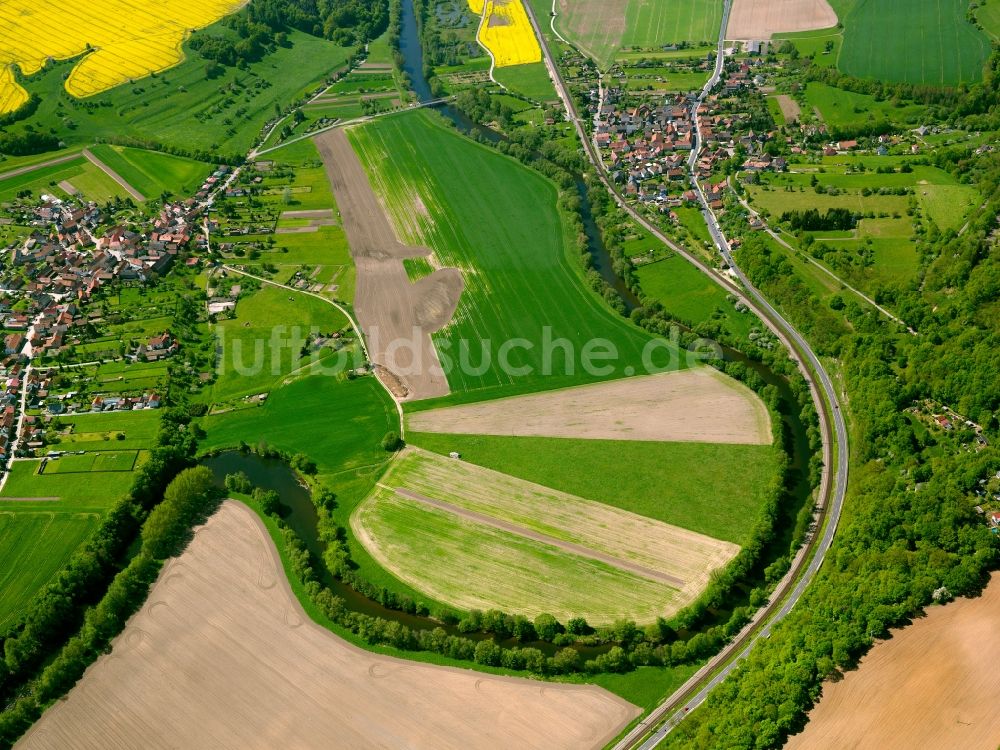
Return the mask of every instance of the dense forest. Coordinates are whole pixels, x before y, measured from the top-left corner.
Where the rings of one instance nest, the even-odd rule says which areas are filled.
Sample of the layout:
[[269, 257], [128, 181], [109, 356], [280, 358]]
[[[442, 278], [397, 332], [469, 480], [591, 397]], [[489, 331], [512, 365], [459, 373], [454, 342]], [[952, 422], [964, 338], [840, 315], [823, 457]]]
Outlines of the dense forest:
[[[1000, 401], [1000, 372], [994, 363], [1000, 335], [996, 313], [1000, 290], [1000, 252], [995, 235], [1000, 199], [1000, 155], [990, 153], [977, 157], [943, 154], [941, 160], [961, 179], [973, 182], [989, 200], [962, 236], [951, 231], [922, 239], [923, 279], [887, 290], [897, 311], [918, 333], [910, 335], [853, 302], [834, 297], [829, 305], [816, 298], [787, 261], [757, 235], [748, 234], [738, 257], [744, 270], [769, 298], [776, 301], [823, 355], [838, 358], [846, 385], [852, 424], [852, 476], [847, 508], [825, 565], [796, 608], [689, 720], [670, 736], [669, 748], [771, 748], [802, 728], [806, 713], [820, 695], [821, 682], [855, 666], [861, 655], [891, 627], [905, 624], [933, 600], [977, 593], [999, 560], [997, 540], [974, 509], [979, 481], [1000, 471], [1000, 452], [996, 447]], [[976, 445], [971, 429], [949, 433], [926, 430], [906, 408], [924, 400], [946, 405], [981, 425], [989, 445]]]

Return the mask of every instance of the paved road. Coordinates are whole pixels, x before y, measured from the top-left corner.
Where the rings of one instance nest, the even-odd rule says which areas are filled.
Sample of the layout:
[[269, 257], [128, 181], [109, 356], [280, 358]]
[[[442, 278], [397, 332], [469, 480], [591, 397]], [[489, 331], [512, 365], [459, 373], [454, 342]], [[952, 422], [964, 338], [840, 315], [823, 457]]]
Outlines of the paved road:
[[[799, 332], [784, 319], [752, 284], [735, 262], [714, 214], [703, 204], [705, 220], [720, 252], [742, 286], [738, 286], [672, 241], [628, 204], [610, 181], [594, 145], [589, 139], [554, 61], [531, 4], [526, 2], [525, 7], [541, 43], [544, 58], [560, 97], [589, 158], [602, 182], [622, 209], [658, 239], [752, 309], [786, 346], [799, 365], [810, 386], [820, 416], [823, 439], [824, 470], [820, 491], [822, 537], [811, 537], [797, 555], [788, 574], [779, 584], [770, 602], [736, 638], [683, 686], [653, 711], [615, 746], [616, 750], [656, 747], [676, 724], [703, 701], [711, 691], [728, 676], [761, 638], [769, 636], [772, 627], [792, 609], [819, 569], [834, 538], [847, 487], [849, 454], [846, 426], [832, 381], [819, 359]], [[693, 106], [691, 113], [697, 134], [697, 106], [720, 78], [724, 64], [724, 34], [733, 0], [726, 0], [719, 38], [716, 64], [713, 74]], [[688, 166], [692, 168], [701, 144], [697, 144]], [[650, 730], [668, 718], [668, 722], [650, 734]]]

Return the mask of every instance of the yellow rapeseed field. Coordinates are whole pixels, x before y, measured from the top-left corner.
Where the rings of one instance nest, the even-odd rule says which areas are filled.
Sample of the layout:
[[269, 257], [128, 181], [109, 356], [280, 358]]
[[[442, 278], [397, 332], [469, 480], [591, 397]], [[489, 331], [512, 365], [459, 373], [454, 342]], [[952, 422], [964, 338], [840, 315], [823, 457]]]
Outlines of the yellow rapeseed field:
[[521, 0], [468, 0], [471, 9], [482, 15], [485, 8], [485, 17], [478, 33], [478, 41], [492, 53], [496, 67], [511, 66], [537, 62], [541, 61], [541, 50]]
[[138, 79], [175, 65], [182, 60], [181, 44], [190, 31], [206, 26], [241, 7], [247, 0], [159, 0], [155, 3], [138, 0], [90, 0], [83, 2], [72, 0], [0, 0], [0, 64], [4, 70], [0, 75], [0, 114], [15, 109], [28, 97], [9, 72], [10, 65], [17, 64], [25, 76], [38, 72], [49, 58], [64, 59], [83, 55], [65, 82], [66, 91], [79, 98], [99, 93], [132, 79]]

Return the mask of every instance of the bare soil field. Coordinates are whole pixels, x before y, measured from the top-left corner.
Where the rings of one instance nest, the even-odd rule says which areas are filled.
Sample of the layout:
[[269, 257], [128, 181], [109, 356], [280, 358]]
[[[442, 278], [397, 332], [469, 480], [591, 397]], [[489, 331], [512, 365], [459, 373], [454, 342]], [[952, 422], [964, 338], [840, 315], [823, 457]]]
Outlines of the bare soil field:
[[20, 749], [232, 748], [353, 750], [375, 748], [491, 750], [498, 747], [551, 749], [602, 748], [640, 709], [598, 687], [545, 683], [410, 662], [369, 653], [348, 644], [309, 620], [291, 592], [272, 543], [256, 515], [242, 504], [229, 501], [200, 529], [184, 554], [166, 565], [145, 606], [130, 621], [109, 655], [101, 656], [64, 700], [54, 705], [16, 746]]
[[772, 440], [769, 412], [763, 402], [747, 387], [709, 367], [625, 379], [535, 394], [418, 412], [408, 416], [408, 429], [423, 432], [517, 436], [537, 436], [597, 439], [704, 442], [740, 444], [770, 444]]
[[787, 94], [783, 94], [775, 96], [781, 111], [786, 121], [790, 123], [798, 120], [801, 114], [801, 109], [798, 103]]
[[338, 128], [316, 137], [315, 141], [322, 157], [339, 209], [357, 272], [355, 306], [358, 322], [365, 334], [372, 361], [392, 372], [405, 389], [408, 401], [447, 395], [450, 391], [430, 335], [445, 326], [453, 316], [464, 286], [461, 271], [453, 268], [440, 269], [414, 283], [410, 281], [402, 261], [406, 258], [425, 257], [432, 253], [428, 248], [405, 245], [399, 241], [345, 133]]
[[769, 40], [773, 34], [779, 33], [831, 28], [838, 23], [837, 15], [826, 0], [735, 0], [732, 9], [726, 34], [726, 39], [741, 40]]
[[1000, 575], [994, 574], [982, 597], [958, 600], [943, 607], [930, 607], [926, 617], [901, 630], [894, 631], [892, 638], [875, 646], [860, 662], [859, 668], [835, 683], [825, 683], [821, 700], [809, 715], [809, 722], [802, 733], [791, 738], [786, 748], [797, 750], [812, 748], [851, 748], [855, 750], [910, 750], [914, 748], [961, 748], [965, 750], [995, 750], [1000, 744], [1000, 717], [995, 696], [1000, 695], [1000, 675], [995, 656], [1000, 650]]

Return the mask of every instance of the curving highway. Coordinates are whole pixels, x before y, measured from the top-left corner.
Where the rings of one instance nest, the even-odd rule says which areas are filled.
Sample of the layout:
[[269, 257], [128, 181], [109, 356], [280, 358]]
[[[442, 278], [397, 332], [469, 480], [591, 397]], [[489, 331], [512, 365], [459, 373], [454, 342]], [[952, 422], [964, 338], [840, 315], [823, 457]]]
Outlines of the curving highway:
[[821, 421], [824, 465], [816, 521], [820, 536], [811, 535], [792, 563], [790, 571], [778, 585], [768, 605], [761, 609], [743, 631], [678, 690], [670, 696], [615, 745], [615, 750], [648, 749], [658, 746], [672, 729], [739, 665], [760, 639], [769, 637], [772, 628], [792, 610], [819, 569], [834, 538], [843, 506], [848, 480], [849, 450], [846, 424], [833, 382], [819, 358], [802, 335], [782, 316], [754, 286], [739, 267], [715, 215], [708, 205], [693, 169], [701, 145], [697, 119], [697, 107], [720, 80], [724, 66], [724, 38], [732, 1], [726, 0], [719, 36], [716, 63], [713, 74], [692, 106], [691, 113], [696, 139], [688, 164], [692, 183], [702, 205], [702, 213], [715, 244], [740, 286], [675, 243], [628, 204], [610, 180], [594, 144], [589, 138], [554, 60], [531, 3], [524, 4], [541, 46], [545, 63], [558, 93], [588, 157], [601, 181], [622, 209], [655, 237], [753, 310], [784, 344], [801, 369], [809, 385]]

